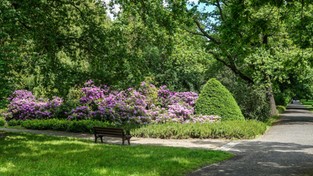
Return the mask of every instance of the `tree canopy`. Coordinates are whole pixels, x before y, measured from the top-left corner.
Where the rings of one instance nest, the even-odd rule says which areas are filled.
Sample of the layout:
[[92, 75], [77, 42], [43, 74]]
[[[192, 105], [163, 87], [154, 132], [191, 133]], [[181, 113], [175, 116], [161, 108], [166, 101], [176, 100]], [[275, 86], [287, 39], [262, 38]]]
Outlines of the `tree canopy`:
[[[259, 97], [263, 100], [259, 94], [265, 96], [273, 114], [275, 110], [275, 99], [277, 104], [283, 104], [295, 96], [308, 98], [313, 95], [312, 86], [312, 63], [313, 5], [312, 1], [262, 0], [200, 0], [196, 1], [182, 0], [155, 0], [147, 1], [121, 0], [101, 1], [93, 0], [89, 1], [77, 0], [72, 1], [62, 0], [3, 0], [0, 4], [0, 79], [1, 89], [0, 93], [1, 103], [15, 89], [24, 89], [33, 90], [36, 94], [49, 97], [55, 94], [66, 97], [70, 89], [89, 79], [93, 79], [98, 83], [111, 85], [116, 89], [122, 89], [131, 86], [135, 86], [144, 80], [149, 80], [158, 85], [166, 84], [170, 89], [184, 91], [194, 91], [199, 92], [203, 84], [212, 77], [218, 77], [234, 95], [244, 113], [249, 110], [257, 107], [248, 106], [255, 97], [245, 102], [239, 98], [246, 97], [243, 90], [249, 91], [248, 96]], [[113, 7], [119, 7], [112, 18]], [[250, 110], [254, 112], [259, 112], [264, 110]], [[253, 91], [250, 87], [256, 87]]]

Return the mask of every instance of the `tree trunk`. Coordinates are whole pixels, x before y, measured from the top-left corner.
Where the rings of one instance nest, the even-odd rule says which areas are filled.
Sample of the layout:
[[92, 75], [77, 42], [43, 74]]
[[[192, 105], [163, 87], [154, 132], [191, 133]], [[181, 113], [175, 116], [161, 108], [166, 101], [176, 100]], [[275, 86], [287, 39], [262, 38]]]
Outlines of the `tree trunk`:
[[268, 88], [268, 90], [267, 94], [270, 107], [270, 115], [273, 116], [278, 115], [277, 108], [276, 110], [276, 105], [273, 92], [272, 90], [272, 86], [271, 84]]

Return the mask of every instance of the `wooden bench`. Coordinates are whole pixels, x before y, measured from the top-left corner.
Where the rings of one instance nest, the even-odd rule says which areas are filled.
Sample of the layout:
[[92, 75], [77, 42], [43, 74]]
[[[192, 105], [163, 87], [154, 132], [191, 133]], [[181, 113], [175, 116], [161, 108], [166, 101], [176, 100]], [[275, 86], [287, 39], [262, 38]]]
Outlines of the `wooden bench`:
[[131, 135], [127, 135], [122, 128], [109, 128], [97, 127], [93, 127], [94, 131], [95, 139], [95, 143], [97, 143], [97, 139], [100, 138], [102, 143], [103, 143], [103, 137], [118, 137], [122, 138], [122, 143], [124, 146], [124, 141], [126, 140], [128, 141], [128, 145], [130, 145], [130, 141]]

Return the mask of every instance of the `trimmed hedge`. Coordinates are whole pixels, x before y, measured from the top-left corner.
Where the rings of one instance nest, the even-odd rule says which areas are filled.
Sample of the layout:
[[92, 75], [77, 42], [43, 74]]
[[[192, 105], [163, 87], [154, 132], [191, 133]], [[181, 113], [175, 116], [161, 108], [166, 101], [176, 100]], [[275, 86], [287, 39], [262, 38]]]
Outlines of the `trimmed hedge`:
[[224, 121], [217, 123], [207, 123], [203, 124], [197, 123], [184, 123], [186, 124], [172, 123], [162, 124], [148, 125], [131, 131], [131, 135], [138, 137], [152, 138], [173, 139], [201, 138], [211, 138], [242, 139], [250, 139], [262, 134], [266, 131], [267, 127], [265, 123], [259, 121], [253, 120], [248, 120], [244, 121], [240, 120], [233, 120], [231, 121]]
[[244, 117], [236, 101], [232, 95], [217, 79], [213, 78], [212, 78], [205, 84], [200, 93], [198, 100], [196, 101], [195, 110], [196, 114], [209, 115], [217, 115], [222, 117], [222, 120], [244, 120]]
[[[253, 138], [264, 133], [267, 127], [266, 124], [255, 120], [248, 120], [244, 121], [240, 120], [234, 120], [230, 121], [225, 121], [213, 123], [187, 123], [183, 124], [177, 123], [153, 124], [148, 125], [139, 127], [140, 126], [132, 127], [131, 134], [136, 137], [162, 138], [169, 139], [176, 139], [199, 138], [219, 138], [234, 139], [232, 138], [241, 139], [248, 139]], [[107, 122], [88, 120], [72, 121], [57, 119], [50, 119], [46, 120], [36, 120], [14, 121], [12, 120], [7, 123], [12, 126], [12, 124], [21, 126], [28, 129], [45, 130], [53, 130], [73, 132], [80, 132], [93, 133], [92, 126], [109, 127], [114, 127], [114, 125]]]
[[91, 129], [95, 126], [102, 127], [113, 127], [114, 125], [109, 122], [96, 121], [92, 120], [85, 120], [73, 121], [57, 119], [49, 119], [47, 120], [27, 120], [23, 121], [19, 120], [12, 120], [8, 122], [9, 127], [10, 126], [21, 126], [28, 129], [45, 130], [55, 130], [59, 131], [78, 132], [82, 132], [93, 133], [93, 129]]

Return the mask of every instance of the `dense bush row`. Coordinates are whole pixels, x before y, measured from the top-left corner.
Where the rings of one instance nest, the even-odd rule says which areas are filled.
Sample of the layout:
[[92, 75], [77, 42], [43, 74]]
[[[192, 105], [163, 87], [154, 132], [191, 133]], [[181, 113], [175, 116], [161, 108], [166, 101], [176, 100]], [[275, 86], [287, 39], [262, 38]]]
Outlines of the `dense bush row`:
[[[229, 139], [233, 138], [242, 139], [248, 139], [263, 134], [266, 130], [266, 125], [263, 123], [258, 121], [252, 120], [243, 121], [239, 120], [240, 121], [224, 121], [216, 123], [186, 123], [182, 124], [178, 123], [152, 124], [143, 126], [137, 128], [131, 127], [131, 134], [136, 137], [162, 138], [169, 139], [176, 139], [199, 138], [225, 138]], [[19, 125], [23, 127], [28, 129], [47, 130], [54, 130], [74, 132], [83, 132], [92, 133], [92, 126], [110, 127], [114, 127], [116, 125], [105, 122], [89, 120], [72, 121], [57, 119], [49, 119], [47, 120], [13, 120], [8, 122], [9, 126], [14, 126]]]
[[52, 100], [36, 98], [31, 92], [24, 90], [16, 90], [10, 98], [10, 102], [6, 116], [7, 120], [47, 119], [64, 117], [69, 120], [88, 120], [88, 119], [113, 122], [117, 124], [145, 124], [154, 123], [177, 122], [183, 123], [194, 122], [211, 122], [219, 120], [220, 116], [206, 115], [195, 115], [194, 110], [195, 103], [199, 94], [192, 92], [173, 92], [169, 90], [164, 85], [157, 89], [154, 85], [143, 82], [137, 90], [132, 88], [122, 91], [115, 91], [106, 86], [95, 86], [92, 81], [88, 81], [82, 89], [76, 92], [76, 98], [72, 98], [65, 103], [60, 97], [54, 97]]
[[239, 139], [248, 139], [253, 138], [264, 133], [267, 128], [266, 124], [258, 121], [252, 120], [243, 121], [239, 120], [232, 121], [224, 121], [216, 123], [209, 123], [201, 124], [197, 123], [183, 124], [174, 123], [160, 124], [147, 125], [147, 126], [136, 129], [133, 130], [131, 134], [134, 136], [139, 137], [155, 138], [176, 139], [199, 138], [223, 138], [230, 139], [234, 138]]

